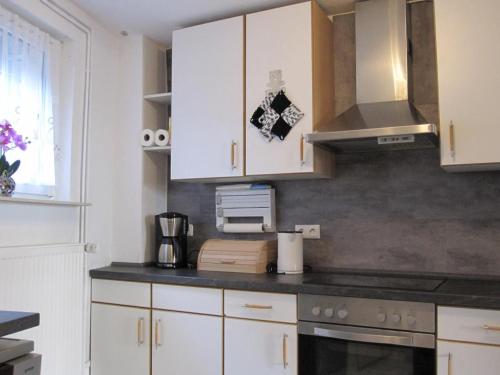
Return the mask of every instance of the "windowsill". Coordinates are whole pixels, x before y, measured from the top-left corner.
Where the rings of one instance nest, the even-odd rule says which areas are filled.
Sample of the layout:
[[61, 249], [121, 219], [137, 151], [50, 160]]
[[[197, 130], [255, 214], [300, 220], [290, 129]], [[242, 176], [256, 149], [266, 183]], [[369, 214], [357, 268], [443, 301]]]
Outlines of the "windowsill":
[[37, 205], [56, 206], [79, 207], [84, 207], [89, 206], [92, 204], [83, 202], [71, 201], [60, 201], [52, 199], [44, 198], [39, 199], [35, 198], [8, 197], [4, 197], [0, 196], [0, 204], [4, 203], [11, 204], [16, 204]]

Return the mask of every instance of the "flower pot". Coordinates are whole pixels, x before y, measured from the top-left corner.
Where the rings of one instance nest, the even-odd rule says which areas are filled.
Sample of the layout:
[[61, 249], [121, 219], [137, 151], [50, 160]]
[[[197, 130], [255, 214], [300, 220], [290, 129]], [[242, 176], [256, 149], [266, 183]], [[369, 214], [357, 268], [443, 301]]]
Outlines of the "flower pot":
[[3, 174], [1, 175], [0, 176], [0, 196], [9, 197], [11, 197], [15, 190], [16, 186], [16, 184], [13, 178], [6, 175], [7, 174]]

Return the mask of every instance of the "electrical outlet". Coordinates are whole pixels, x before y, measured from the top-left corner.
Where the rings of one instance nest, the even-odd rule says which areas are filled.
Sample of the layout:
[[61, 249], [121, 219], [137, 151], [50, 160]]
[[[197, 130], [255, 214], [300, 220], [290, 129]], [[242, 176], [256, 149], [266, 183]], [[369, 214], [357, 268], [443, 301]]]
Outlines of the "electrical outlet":
[[295, 225], [295, 230], [298, 231], [302, 231], [304, 240], [305, 239], [320, 239], [320, 225]]
[[193, 237], [194, 235], [194, 226], [193, 224], [189, 224], [187, 236], [189, 237]]

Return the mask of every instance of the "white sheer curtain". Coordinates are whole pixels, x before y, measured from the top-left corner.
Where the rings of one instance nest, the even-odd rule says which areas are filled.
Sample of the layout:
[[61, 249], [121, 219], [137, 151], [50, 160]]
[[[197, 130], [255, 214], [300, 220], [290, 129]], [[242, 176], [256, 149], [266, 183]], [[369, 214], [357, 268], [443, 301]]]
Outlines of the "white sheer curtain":
[[26, 151], [16, 150], [9, 151], [6, 156], [9, 162], [21, 159], [21, 165], [18, 172], [13, 176], [18, 186], [15, 192], [39, 195], [53, 196], [55, 189], [55, 154], [54, 133], [58, 118], [55, 107], [58, 91], [58, 74], [61, 52], [61, 43], [17, 15], [0, 6], [0, 119], [7, 119], [19, 133], [28, 138], [30, 142]]

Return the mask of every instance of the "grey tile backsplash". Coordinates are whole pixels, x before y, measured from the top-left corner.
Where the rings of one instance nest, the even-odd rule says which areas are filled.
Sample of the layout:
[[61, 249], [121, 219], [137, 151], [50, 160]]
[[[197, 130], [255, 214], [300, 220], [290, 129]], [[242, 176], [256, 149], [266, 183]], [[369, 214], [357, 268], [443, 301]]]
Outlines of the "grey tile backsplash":
[[[317, 268], [352, 268], [403, 271], [490, 275], [500, 275], [500, 172], [448, 174], [439, 167], [439, 154], [437, 150], [403, 151], [337, 156], [336, 178], [330, 180], [274, 181], [277, 194], [277, 217], [278, 229], [291, 229], [296, 224], [321, 224], [321, 240], [305, 240], [305, 263]], [[195, 236], [190, 241], [190, 249], [199, 249], [204, 240], [211, 238], [234, 238], [253, 239], [272, 238], [276, 235], [232, 235], [219, 233], [215, 227], [215, 185], [171, 182], [169, 186], [168, 209], [187, 214], [195, 227]]]

